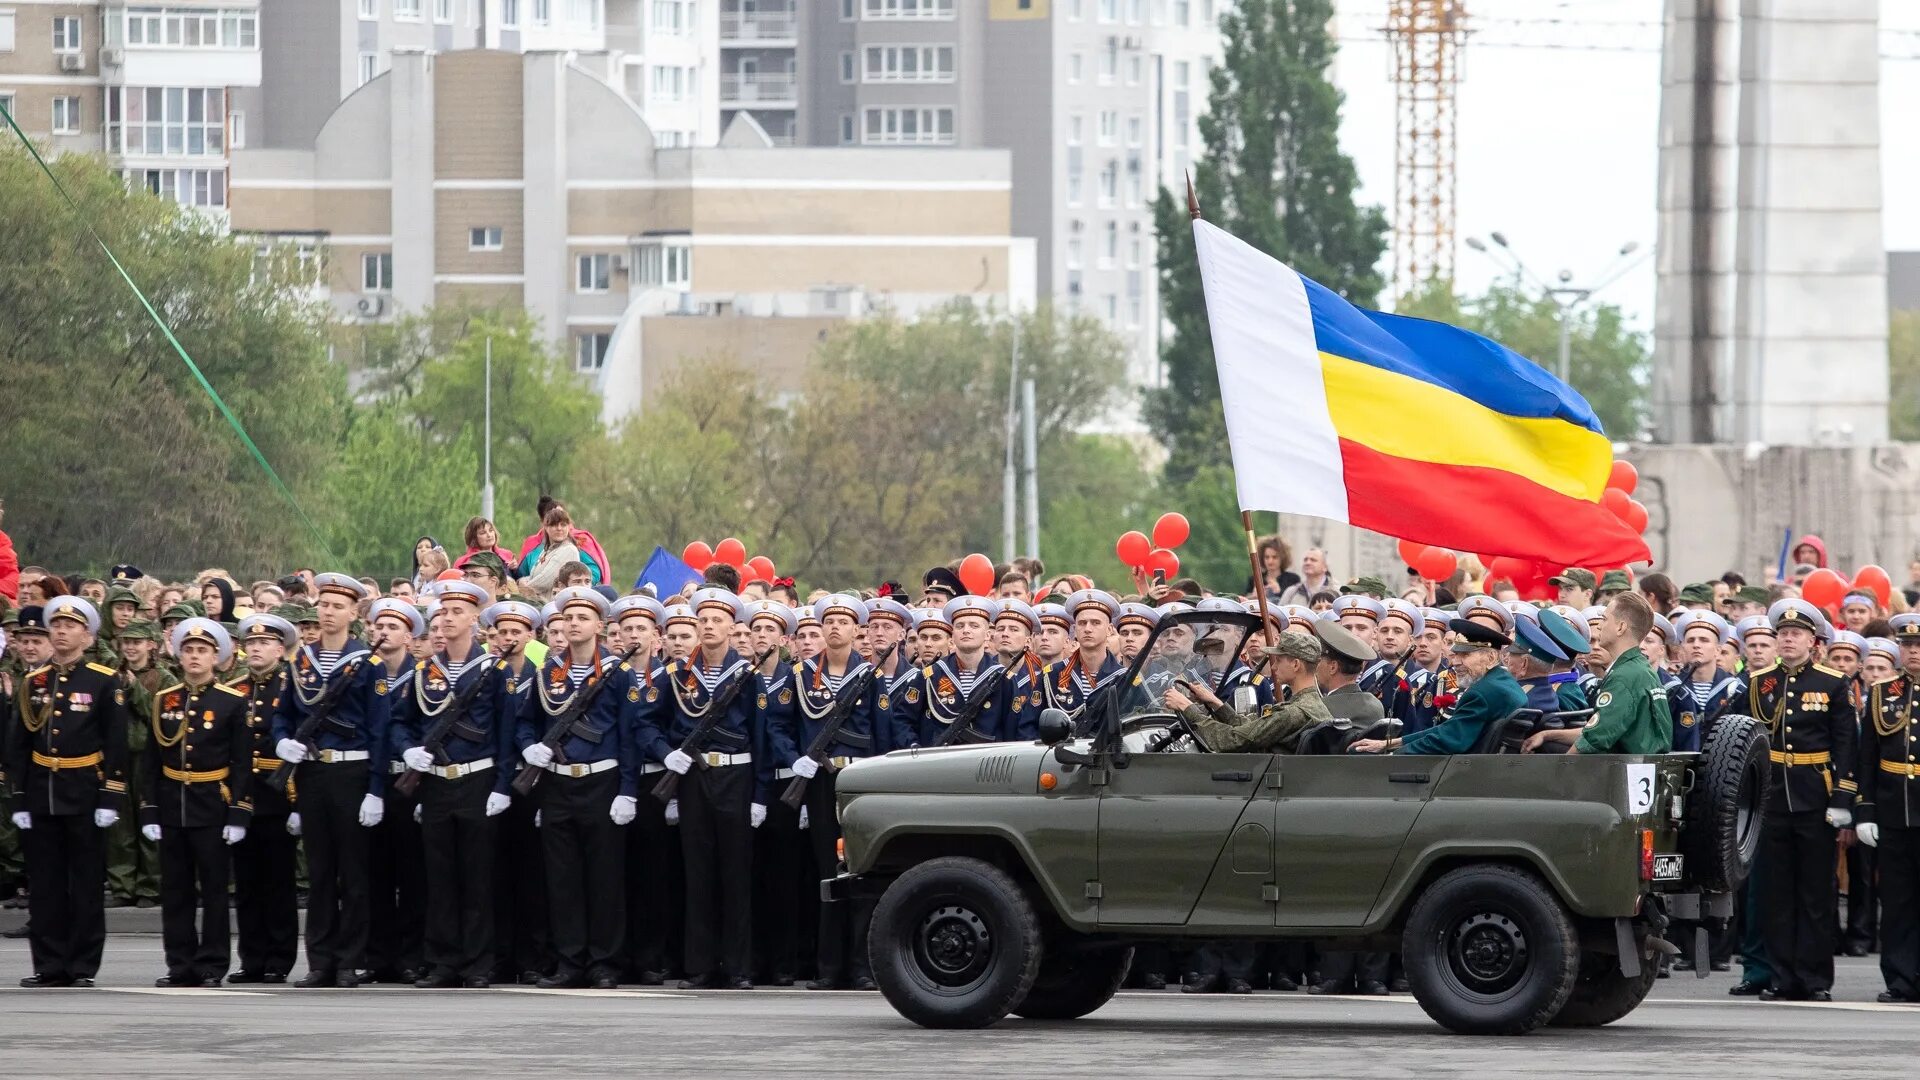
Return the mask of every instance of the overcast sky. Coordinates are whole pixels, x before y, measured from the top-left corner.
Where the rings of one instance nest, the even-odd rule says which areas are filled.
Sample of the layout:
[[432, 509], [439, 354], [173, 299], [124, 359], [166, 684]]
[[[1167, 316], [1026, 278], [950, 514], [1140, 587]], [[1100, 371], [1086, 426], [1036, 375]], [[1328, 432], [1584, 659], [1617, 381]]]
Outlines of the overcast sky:
[[[1615, 254], [1624, 242], [1639, 242], [1643, 256], [1654, 244], [1661, 0], [1466, 0], [1470, 14], [1484, 20], [1487, 45], [1468, 44], [1458, 104], [1457, 238], [1500, 230], [1537, 275], [1548, 278], [1567, 268], [1582, 285], [1616, 264]], [[1342, 45], [1336, 77], [1347, 97], [1341, 140], [1360, 168], [1363, 201], [1391, 204], [1394, 167], [1394, 98], [1388, 50], [1379, 35], [1385, 0], [1339, 0]], [[1890, 250], [1920, 250], [1920, 124], [1913, 120], [1920, 97], [1920, 59], [1882, 59], [1884, 235]], [[1882, 0], [1882, 52], [1920, 57], [1920, 1]], [[1599, 298], [1622, 305], [1642, 330], [1651, 327], [1655, 285], [1650, 260], [1615, 282]], [[1464, 291], [1477, 291], [1502, 272], [1494, 262], [1460, 244], [1455, 271]], [[1619, 49], [1525, 48], [1499, 45], [1513, 40], [1616, 45]]]

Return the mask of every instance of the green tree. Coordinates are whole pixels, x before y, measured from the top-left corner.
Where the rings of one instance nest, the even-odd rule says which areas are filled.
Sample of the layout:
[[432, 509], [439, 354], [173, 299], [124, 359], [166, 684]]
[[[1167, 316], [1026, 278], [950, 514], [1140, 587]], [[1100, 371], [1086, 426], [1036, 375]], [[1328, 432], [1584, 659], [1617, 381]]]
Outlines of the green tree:
[[[1342, 97], [1328, 77], [1334, 53], [1332, 0], [1245, 0], [1221, 18], [1223, 60], [1212, 70], [1208, 110], [1199, 123], [1204, 148], [1193, 184], [1206, 219], [1359, 305], [1371, 307], [1384, 282], [1376, 267], [1385, 251], [1387, 224], [1381, 208], [1356, 206], [1357, 172], [1337, 143]], [[1162, 190], [1154, 206], [1163, 315], [1174, 331], [1161, 350], [1166, 384], [1146, 393], [1144, 416], [1152, 432], [1168, 448], [1168, 478], [1182, 484], [1203, 467], [1229, 461], [1204, 302], [1184, 194]]]
[[1891, 402], [1889, 424], [1891, 437], [1898, 440], [1920, 440], [1920, 312], [1897, 311], [1892, 314], [1889, 343], [1889, 374]]
[[[1631, 329], [1620, 307], [1612, 304], [1584, 305], [1569, 313], [1570, 383], [1593, 407], [1607, 433], [1618, 440], [1641, 437], [1647, 424], [1651, 354], [1646, 334]], [[1436, 279], [1419, 291], [1400, 300], [1396, 313], [1451, 323], [1487, 336], [1553, 372], [1558, 362], [1560, 311], [1556, 301], [1506, 284], [1496, 284], [1482, 295], [1461, 299], [1448, 282]]]
[[445, 441], [419, 429], [391, 403], [352, 408], [322, 499], [318, 501], [332, 552], [353, 572], [385, 577], [412, 572], [412, 546], [421, 535], [432, 535], [458, 558], [462, 527], [478, 506], [480, 489], [473, 467], [479, 453], [476, 433], [468, 429]]
[[0, 154], [0, 423], [0, 496], [8, 499], [8, 523], [25, 560], [68, 570], [101, 570], [119, 560], [171, 574], [217, 563], [241, 574], [270, 573], [321, 554], [318, 547], [89, 235], [89, 224], [112, 249], [302, 503], [317, 494], [342, 426], [346, 384], [339, 369], [327, 361], [324, 311], [304, 298], [309, 275], [292, 258], [225, 237], [201, 214], [129, 188], [101, 160], [64, 154], [50, 164], [80, 208], [72, 210], [24, 149], [9, 147]]

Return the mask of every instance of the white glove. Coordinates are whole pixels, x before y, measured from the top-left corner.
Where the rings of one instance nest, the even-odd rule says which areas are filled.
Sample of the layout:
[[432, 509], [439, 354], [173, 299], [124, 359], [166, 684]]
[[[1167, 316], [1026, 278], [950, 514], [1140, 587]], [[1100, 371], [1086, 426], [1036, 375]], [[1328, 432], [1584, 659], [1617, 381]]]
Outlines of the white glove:
[[157, 843], [161, 837], [161, 826], [157, 824], [150, 824], [142, 826], [141, 831], [142, 836], [148, 841]]
[[752, 828], [758, 828], [764, 824], [767, 814], [767, 808], [764, 804], [752, 803], [750, 809], [750, 823]]
[[664, 811], [664, 820], [667, 825], [674, 826], [680, 822], [680, 813], [677, 799], [671, 799], [667, 804]]
[[808, 807], [802, 806], [799, 811], [798, 828], [803, 831], [808, 829], [810, 826]]
[[792, 763], [792, 770], [796, 775], [804, 778], [811, 779], [817, 775], [819, 768], [819, 763], [809, 756], [804, 755]]
[[112, 827], [120, 819], [117, 811], [103, 808], [95, 810], [94, 821], [96, 827], [103, 829]]
[[684, 775], [692, 768], [693, 759], [683, 751], [676, 749], [669, 752], [663, 762], [666, 768], [677, 774]]
[[32, 828], [32, 822], [31, 813], [24, 811], [12, 813], [11, 819], [15, 827], [21, 830], [28, 830]]
[[358, 817], [359, 824], [364, 827], [374, 827], [381, 823], [384, 815], [384, 802], [381, 797], [370, 794], [363, 798]]
[[1877, 847], [1879, 831], [1876, 823], [1867, 822], [1855, 826], [1856, 836], [1861, 843], [1869, 847]]
[[222, 832], [222, 837], [225, 844], [234, 845], [244, 839], [247, 829], [243, 826], [224, 826]]
[[298, 838], [302, 833], [302, 823], [300, 814], [296, 812], [289, 814], [286, 824], [286, 829], [289, 834]]
[[415, 771], [428, 772], [434, 765], [433, 755], [423, 747], [411, 747], [403, 751], [402, 758], [407, 767]]
[[536, 828], [540, 828], [542, 824], [542, 811], [536, 810], [534, 821], [534, 825]]
[[534, 767], [539, 768], [545, 768], [553, 762], [553, 750], [544, 743], [537, 742], [528, 746], [522, 753], [523, 760]]
[[276, 746], [276, 754], [281, 759], [296, 764], [305, 760], [307, 756], [307, 749], [303, 744], [291, 738], [280, 740]]
[[1849, 810], [1841, 809], [1827, 809], [1825, 816], [1826, 822], [1832, 827], [1839, 829], [1848, 827], [1852, 822], [1852, 815]]
[[422, 822], [424, 809], [423, 805], [416, 804], [413, 809], [412, 817], [414, 822], [418, 824]]
[[504, 793], [495, 792], [488, 795], [486, 803], [486, 816], [490, 817], [499, 815], [507, 810], [511, 803], [511, 797]]
[[611, 805], [610, 817], [614, 825], [622, 826], [630, 824], [635, 818], [637, 814], [637, 798], [628, 796], [616, 796]]

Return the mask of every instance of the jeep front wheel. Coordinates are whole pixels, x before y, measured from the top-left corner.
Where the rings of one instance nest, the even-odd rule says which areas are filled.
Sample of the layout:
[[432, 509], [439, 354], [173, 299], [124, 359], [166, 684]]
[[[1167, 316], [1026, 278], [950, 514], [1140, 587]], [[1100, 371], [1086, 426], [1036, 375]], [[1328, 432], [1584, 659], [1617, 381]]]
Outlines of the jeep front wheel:
[[869, 935], [869, 950], [874, 977], [886, 999], [903, 1017], [928, 1028], [979, 1028], [996, 1023], [1022, 1002], [1035, 981], [1043, 951], [1038, 918], [1021, 887], [1006, 873], [992, 864], [972, 858], [946, 857], [919, 864], [898, 877], [877, 902]]
[[1568, 913], [1554, 892], [1532, 873], [1502, 864], [1460, 867], [1443, 875], [1416, 900], [1403, 936], [1404, 963], [1412, 992], [1429, 1016], [1448, 1029], [1460, 1034], [1523, 1034], [1542, 1026], [1562, 1010], [1574, 990], [1579, 960], [1578, 938]]

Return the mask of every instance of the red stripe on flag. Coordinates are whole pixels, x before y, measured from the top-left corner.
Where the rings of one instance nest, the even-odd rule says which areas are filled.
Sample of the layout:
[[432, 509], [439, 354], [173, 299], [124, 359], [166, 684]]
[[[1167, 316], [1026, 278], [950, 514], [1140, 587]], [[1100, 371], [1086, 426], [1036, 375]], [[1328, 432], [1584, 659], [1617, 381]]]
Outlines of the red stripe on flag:
[[1604, 506], [1552, 491], [1518, 474], [1483, 467], [1427, 463], [1384, 454], [1342, 437], [1341, 448], [1351, 524], [1390, 536], [1466, 552], [1510, 556], [1568, 566], [1609, 567], [1652, 558], [1646, 543]]

